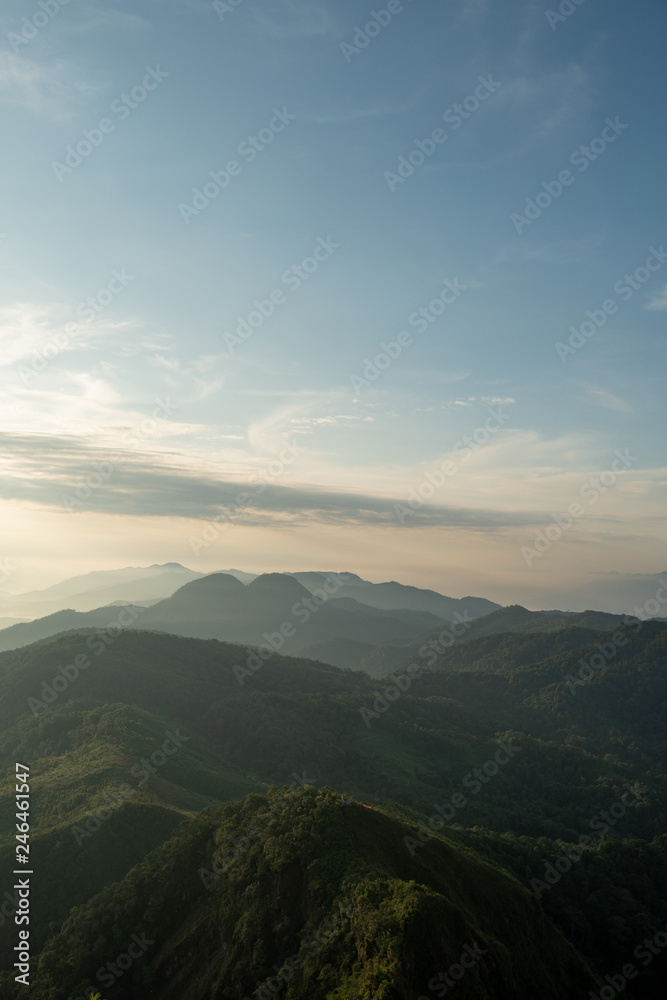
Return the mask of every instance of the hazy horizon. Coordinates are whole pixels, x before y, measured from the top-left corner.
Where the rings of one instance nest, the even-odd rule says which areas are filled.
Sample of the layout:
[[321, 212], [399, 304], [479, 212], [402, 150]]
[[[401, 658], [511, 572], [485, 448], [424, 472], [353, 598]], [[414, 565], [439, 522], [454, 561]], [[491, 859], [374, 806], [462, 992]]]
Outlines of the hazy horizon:
[[[617, 614], [640, 614], [640, 617], [667, 617], [667, 574], [623, 576], [619, 574], [608, 574], [592, 587], [587, 584], [578, 590], [554, 592], [556, 603], [549, 604], [549, 592], [540, 600], [539, 591], [526, 594], [523, 600], [507, 588], [500, 587], [497, 595], [490, 591], [465, 591], [456, 581], [427, 583], [420, 579], [404, 579], [396, 576], [384, 577], [376, 572], [365, 574], [350, 566], [333, 566], [326, 563], [307, 566], [277, 566], [273, 567], [221, 566], [206, 570], [205, 573], [246, 573], [259, 576], [268, 573], [291, 575], [313, 571], [354, 574], [374, 584], [392, 582], [436, 592], [455, 599], [467, 597], [485, 598], [502, 606], [520, 605], [532, 611], [545, 610], [577, 611], [594, 610]], [[36, 593], [72, 579], [79, 579], [79, 573], [73, 577], [57, 577], [43, 587], [18, 591], [0, 588], [0, 605], [29, 593]], [[142, 570], [175, 566], [195, 572], [194, 567], [173, 562], [140, 566], [120, 565], [98, 566], [91, 573], [115, 572], [127, 569]], [[0, 618], [5, 614], [0, 606]]]

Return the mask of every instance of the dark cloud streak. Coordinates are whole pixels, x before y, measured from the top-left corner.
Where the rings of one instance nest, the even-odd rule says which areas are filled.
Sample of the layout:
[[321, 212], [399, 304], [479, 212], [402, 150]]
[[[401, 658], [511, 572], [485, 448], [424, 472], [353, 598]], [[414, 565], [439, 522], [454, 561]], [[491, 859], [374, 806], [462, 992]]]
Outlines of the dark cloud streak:
[[[263, 474], [259, 468], [252, 483], [240, 479], [219, 478], [185, 467], [179, 454], [167, 452], [111, 454], [90, 444], [87, 438], [4, 434], [0, 436], [0, 453], [6, 471], [0, 483], [0, 496], [7, 500], [21, 500], [64, 509], [63, 495], [76, 496], [75, 489], [103, 463], [112, 463], [113, 469], [107, 478], [78, 503], [74, 510], [139, 517], [180, 517], [201, 520], [215, 519], [226, 508], [236, 522], [248, 526], [305, 525], [310, 523], [401, 527], [394, 505], [407, 503], [403, 497], [385, 497], [326, 489], [304, 484], [283, 485], [269, 481], [262, 492], [257, 495]], [[429, 503], [406, 518], [406, 527], [445, 527], [481, 531], [491, 531], [542, 524], [544, 516], [538, 512], [509, 512], [455, 508]], [[239, 508], [238, 497], [247, 492], [254, 499]]]

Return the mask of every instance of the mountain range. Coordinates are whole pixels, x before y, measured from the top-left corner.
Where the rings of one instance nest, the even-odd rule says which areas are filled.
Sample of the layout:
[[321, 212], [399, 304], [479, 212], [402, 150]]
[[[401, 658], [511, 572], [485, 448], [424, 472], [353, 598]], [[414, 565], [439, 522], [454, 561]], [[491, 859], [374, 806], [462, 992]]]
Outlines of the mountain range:
[[[309, 653], [309, 647], [340, 640], [379, 643], [403, 642], [450, 621], [456, 615], [470, 618], [497, 608], [492, 602], [477, 598], [453, 599], [396, 583], [372, 584], [351, 573], [266, 574], [241, 582], [239, 570], [197, 576], [161, 600], [134, 605], [130, 612], [137, 626], [200, 638], [215, 638], [231, 642], [264, 643], [267, 635], [276, 637], [272, 648]], [[0, 650], [16, 648], [72, 628], [108, 625], [119, 619], [119, 600], [87, 611], [63, 609], [28, 623], [19, 623], [0, 630]], [[158, 584], [171, 590], [176, 578], [191, 571], [166, 567], [151, 567], [148, 577], [136, 581], [136, 571], [122, 571], [119, 579], [91, 574], [90, 589], [81, 598], [82, 577], [52, 588], [51, 600], [70, 601], [73, 590], [79, 595], [70, 603], [89, 604], [101, 594], [155, 590]]]
[[[666, 626], [659, 622], [546, 615], [510, 608], [504, 615], [522, 630], [483, 633], [439, 650], [431, 648], [380, 681], [365, 673], [271, 652], [239, 676], [249, 647], [137, 629], [70, 631], [0, 655], [0, 815], [12, 829], [14, 761], [30, 764], [33, 801], [31, 859], [35, 872], [31, 933], [39, 958], [30, 992], [37, 1000], [76, 997], [93, 988], [123, 998], [263, 997], [278, 973], [285, 998], [435, 997], [467, 948], [484, 952], [456, 988], [469, 997], [587, 996], [633, 957], [635, 948], [664, 929], [667, 868]], [[657, 955], [624, 993], [635, 1000], [663, 997], [664, 959]], [[152, 942], [121, 978], [108, 971], [134, 935]], [[14, 938], [10, 892], [0, 927], [0, 954], [10, 956]], [[10, 871], [14, 840], [9, 832], [0, 839], [0, 871]], [[0, 991], [11, 1000], [23, 995], [4, 963]], [[257, 584], [258, 602], [274, 593], [271, 575]]]

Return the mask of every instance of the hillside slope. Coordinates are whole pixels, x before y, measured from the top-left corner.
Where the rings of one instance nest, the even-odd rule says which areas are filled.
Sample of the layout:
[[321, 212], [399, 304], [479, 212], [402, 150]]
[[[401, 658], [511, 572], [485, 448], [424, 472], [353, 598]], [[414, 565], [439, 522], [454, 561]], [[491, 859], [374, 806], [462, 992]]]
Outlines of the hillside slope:
[[[667, 627], [651, 622], [625, 628], [627, 642], [609, 663], [572, 691], [566, 678], [599, 645], [585, 628], [567, 629], [551, 636], [510, 634], [494, 639], [496, 655], [488, 637], [455, 648], [462, 669], [425, 668], [396, 700], [404, 684], [276, 654], [247, 669], [248, 648], [135, 630], [112, 635], [104, 630], [68, 633], [0, 656], [0, 828], [9, 832], [0, 842], [0, 870], [11, 870], [14, 761], [29, 763], [33, 775], [32, 860], [43, 875], [34, 888], [34, 932], [36, 944], [52, 937], [73, 906], [84, 906], [91, 895], [120, 880], [151, 850], [169, 839], [182, 819], [266, 785], [325, 784], [376, 806], [382, 805], [416, 824], [459, 795], [456, 808], [447, 815], [451, 836], [474, 836], [492, 861], [498, 857], [526, 886], [591, 829], [591, 822], [619, 803], [629, 786], [634, 789], [632, 805], [587, 849], [573, 876], [548, 894], [543, 905], [566, 936], [581, 934], [586, 956], [600, 972], [613, 967], [619, 949], [631, 949], [638, 935], [660, 930], [667, 870], [659, 840], [667, 825], [667, 673]], [[10, 956], [14, 924], [0, 917], [0, 952]], [[512, 748], [509, 761], [486, 777], [501, 743]], [[177, 752], [161, 752], [167, 732], [178, 737]], [[76, 677], [71, 665], [83, 654], [90, 662]]]
[[[164, 1000], [236, 1000], [277, 990], [288, 1000], [413, 1000], [433, 988], [440, 997], [448, 969], [469, 967], [456, 986], [460, 1000], [556, 1000], [588, 993], [595, 981], [580, 958], [545, 917], [534, 897], [497, 869], [439, 838], [413, 859], [404, 841], [417, 831], [380, 812], [368, 810], [329, 791], [304, 788], [295, 792], [251, 797], [193, 821], [116, 885], [109, 887], [73, 916], [45, 950], [31, 993], [33, 1000], [80, 995], [89, 987], [114, 986], [114, 996]], [[104, 967], [126, 949], [133, 932], [144, 942], [142, 954], [120, 978]]]
[[[401, 645], [393, 643], [388, 645], [367, 643], [349, 651], [348, 666], [365, 671], [375, 677], [382, 677], [415, 656], [420, 656], [427, 664], [433, 664], [442, 655], [460, 646], [485, 637], [500, 637], [508, 634], [543, 635], [547, 644], [555, 633], [575, 628], [588, 630], [590, 636], [602, 631], [612, 630], [638, 620], [630, 616], [609, 614], [593, 611], [567, 613], [557, 612], [533, 612], [515, 604], [476, 618], [461, 618], [452, 626], [437, 627], [403, 643], [403, 652], [401, 656]], [[308, 647], [303, 653], [340, 666], [345, 652], [343, 646], [333, 642], [327, 645]]]

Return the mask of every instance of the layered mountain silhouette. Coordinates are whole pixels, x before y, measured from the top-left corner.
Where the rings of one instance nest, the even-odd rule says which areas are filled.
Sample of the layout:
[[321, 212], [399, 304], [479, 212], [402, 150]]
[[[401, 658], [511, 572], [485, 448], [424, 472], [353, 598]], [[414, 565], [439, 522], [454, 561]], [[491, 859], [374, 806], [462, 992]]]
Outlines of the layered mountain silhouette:
[[[575, 628], [588, 630], [591, 636], [599, 631], [610, 629], [637, 620], [631, 616], [610, 614], [594, 611], [578, 612], [533, 612], [514, 604], [478, 618], [460, 616], [457, 622], [437, 627], [403, 643], [379, 644], [361, 640], [331, 639], [305, 647], [302, 654], [337, 666], [363, 670], [379, 678], [416, 657], [425, 658], [430, 665], [438, 659], [447, 662], [442, 656], [454, 647], [482, 637], [513, 633], [528, 634], [537, 633], [549, 635]], [[554, 642], [550, 637], [546, 642]]]
[[204, 574], [189, 570], [176, 562], [144, 568], [131, 568], [97, 571], [71, 578], [50, 587], [17, 595], [4, 594], [0, 600], [0, 609], [6, 617], [42, 617], [68, 608], [79, 611], [88, 611], [114, 602], [155, 601], [168, 596], [185, 583], [203, 576]]
[[[0, 650], [16, 648], [71, 628], [108, 625], [116, 621], [135, 623], [142, 629], [150, 628], [198, 638], [209, 638], [253, 644], [268, 643], [287, 652], [305, 651], [310, 647], [339, 640], [377, 644], [406, 642], [416, 636], [440, 626], [455, 614], [474, 616], [497, 606], [482, 599], [471, 598], [458, 601], [435, 593], [395, 584], [370, 584], [351, 574], [307, 574], [307, 587], [292, 574], [265, 574], [241, 583], [237, 571], [206, 575], [191, 581], [163, 600], [130, 610], [131, 618], [114, 607], [101, 607], [85, 612], [67, 609], [28, 623], [17, 624], [0, 631]], [[173, 571], [142, 581], [142, 586], [149, 587], [166, 576], [173, 583]], [[81, 585], [76, 581], [69, 581], [65, 590], [72, 590]], [[112, 584], [114, 592], [127, 584], [122, 581]], [[434, 612], [433, 608], [439, 609], [444, 618]], [[89, 596], [100, 592], [92, 589]]]
[[498, 609], [499, 605], [483, 598], [469, 597], [458, 599], [449, 598], [439, 593], [394, 582], [373, 584], [352, 573], [343, 574], [307, 572], [291, 574], [311, 592], [322, 588], [327, 581], [333, 578], [340, 584], [340, 590], [336, 593], [339, 598], [350, 597], [357, 601], [382, 610], [404, 610], [427, 611], [447, 621], [455, 620], [455, 614], [476, 618]]

